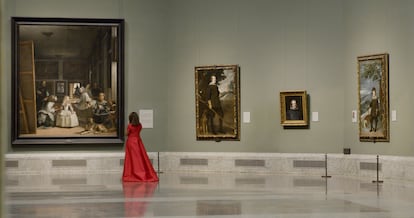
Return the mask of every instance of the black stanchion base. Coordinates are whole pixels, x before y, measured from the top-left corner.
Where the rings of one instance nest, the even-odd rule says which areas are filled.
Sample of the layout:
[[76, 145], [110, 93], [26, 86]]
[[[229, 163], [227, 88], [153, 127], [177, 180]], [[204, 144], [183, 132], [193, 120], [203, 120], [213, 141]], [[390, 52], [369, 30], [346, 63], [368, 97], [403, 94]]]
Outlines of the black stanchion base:
[[372, 183], [384, 183], [384, 181], [380, 180], [376, 180], [372, 181]]
[[320, 176], [323, 178], [332, 178], [332, 176]]

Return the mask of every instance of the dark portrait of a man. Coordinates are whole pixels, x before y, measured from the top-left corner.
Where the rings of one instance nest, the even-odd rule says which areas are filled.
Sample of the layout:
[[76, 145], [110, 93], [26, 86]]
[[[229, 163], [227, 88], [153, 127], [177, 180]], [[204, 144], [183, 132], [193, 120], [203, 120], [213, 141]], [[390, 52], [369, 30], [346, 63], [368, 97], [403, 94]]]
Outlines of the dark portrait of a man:
[[301, 98], [299, 97], [295, 98], [287, 98], [286, 101], [288, 105], [287, 104], [286, 111], [286, 120], [303, 120], [303, 113], [301, 109]]
[[240, 94], [239, 85], [239, 67], [236, 65], [226, 65], [218, 66], [205, 66], [195, 67], [195, 72], [196, 122], [196, 136], [197, 140], [213, 140], [217, 142], [224, 140], [240, 140], [239, 136], [240, 132], [239, 127], [240, 108], [239, 101]]
[[[210, 78], [210, 82], [207, 88], [206, 93], [208, 108], [209, 110], [207, 114], [207, 119], [208, 131], [212, 133], [213, 134], [217, 134], [218, 132], [223, 133], [223, 117], [224, 115], [220, 100], [220, 93], [217, 85], [216, 76], [211, 76]], [[217, 115], [218, 121], [219, 119], [219, 124], [218, 128], [215, 126], [214, 119]]]

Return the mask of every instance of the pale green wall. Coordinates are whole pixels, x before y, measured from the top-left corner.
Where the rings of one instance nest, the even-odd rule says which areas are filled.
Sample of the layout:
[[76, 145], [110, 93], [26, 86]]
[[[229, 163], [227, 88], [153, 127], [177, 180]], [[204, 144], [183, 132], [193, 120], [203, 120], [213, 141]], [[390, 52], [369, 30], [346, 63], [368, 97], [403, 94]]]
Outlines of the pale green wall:
[[[413, 37], [414, 31], [414, 2], [402, 0], [204, 0], [72, 0], [3, 0], [5, 8], [1, 18], [2, 26], [1, 52], [3, 61], [1, 79], [1, 144], [5, 147], [10, 147], [10, 33], [10, 16], [122, 18], [126, 19], [126, 112], [143, 108], [155, 109], [155, 129], [145, 129], [142, 135], [149, 151], [206, 151], [265, 152], [342, 152], [343, 147], [350, 147], [354, 153], [414, 155], [411, 121], [413, 117], [410, 110], [413, 106], [408, 88], [414, 76], [410, 67], [414, 49]], [[251, 112], [251, 124], [241, 124], [241, 141], [231, 142], [201, 142], [195, 140], [195, 126], [194, 65], [240, 64], [241, 70], [241, 111]], [[397, 109], [398, 122], [391, 122], [391, 143], [359, 143], [357, 125], [351, 122], [351, 111], [357, 107], [357, 89], [356, 56], [382, 52], [390, 52], [390, 109]], [[311, 122], [310, 129], [294, 130], [284, 130], [280, 125], [279, 90], [306, 89], [310, 96], [310, 111], [319, 111], [320, 122]], [[109, 148], [102, 146], [86, 147], [93, 150]], [[79, 147], [67, 146], [65, 150], [79, 149]], [[42, 149], [53, 150], [43, 145]]]
[[[344, 81], [343, 59], [344, 51], [342, 0], [319, 0], [311, 1], [305, 0], [287, 1], [262, 0], [258, 1], [240, 0], [212, 0], [206, 1], [176, 0], [170, 9], [168, 45], [170, 46], [168, 97], [168, 150], [177, 151], [230, 151], [263, 152], [342, 152], [344, 137], [343, 125], [344, 115]], [[251, 124], [241, 124], [241, 142], [196, 142], [195, 137], [195, 118], [194, 69], [194, 65], [217, 65], [220, 64], [239, 64], [241, 68], [241, 110], [251, 112]], [[319, 112], [320, 122], [312, 122], [309, 130], [285, 130], [280, 126], [279, 90], [306, 89], [311, 97], [310, 110]]]
[[[412, 90], [414, 77], [413, 67], [414, 53], [414, 1], [394, 0], [352, 0], [350, 1], [345, 1], [344, 13], [346, 18], [345, 31], [346, 46], [344, 62], [345, 62], [345, 110], [346, 116], [344, 121], [345, 131], [345, 141], [344, 145], [351, 148], [354, 153], [383, 154], [406, 155], [414, 155], [413, 123], [414, 117], [413, 111], [414, 105]], [[390, 110], [397, 110], [397, 122], [390, 122], [390, 129], [391, 139], [390, 143], [361, 143], [358, 139], [358, 125], [355, 123], [351, 123], [351, 111], [357, 108], [357, 100], [358, 96], [357, 87], [357, 75], [356, 56], [365, 55], [388, 52], [389, 54], [389, 80]]]

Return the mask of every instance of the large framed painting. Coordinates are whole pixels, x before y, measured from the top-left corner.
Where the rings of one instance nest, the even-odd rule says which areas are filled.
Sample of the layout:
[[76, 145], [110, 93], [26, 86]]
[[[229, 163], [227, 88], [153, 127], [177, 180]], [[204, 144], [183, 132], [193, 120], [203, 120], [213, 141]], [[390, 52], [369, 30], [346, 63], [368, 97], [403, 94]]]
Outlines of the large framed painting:
[[123, 58], [124, 48], [124, 21], [120, 19], [89, 19], [12, 17], [12, 144], [64, 144], [71, 143], [86, 144], [122, 143], [124, 139], [124, 85], [124, 62]]
[[389, 123], [389, 104], [388, 81], [389, 72], [388, 71], [389, 67], [388, 62], [389, 58], [389, 54], [378, 54], [374, 55], [362, 56], [358, 57], [358, 89], [359, 122], [359, 135], [360, 141], [374, 142], [378, 141], [389, 142], [390, 138]]
[[240, 140], [240, 81], [239, 65], [222, 65], [220, 66], [201, 66], [195, 67], [196, 120], [196, 136], [197, 140], [212, 140], [216, 141], [227, 140]]
[[308, 109], [307, 98], [307, 92], [304, 90], [299, 90], [295, 91], [284, 91], [280, 92], [280, 103], [281, 125], [287, 127], [296, 127], [294, 126], [304, 127], [308, 126], [308, 114], [307, 107]]

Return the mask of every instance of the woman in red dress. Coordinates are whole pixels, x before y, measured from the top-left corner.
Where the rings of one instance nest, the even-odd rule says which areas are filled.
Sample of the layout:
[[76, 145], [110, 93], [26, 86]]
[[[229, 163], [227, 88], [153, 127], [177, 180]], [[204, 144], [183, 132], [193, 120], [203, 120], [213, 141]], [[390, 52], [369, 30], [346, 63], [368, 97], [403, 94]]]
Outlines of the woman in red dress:
[[147, 153], [141, 138], [140, 133], [142, 129], [142, 126], [139, 120], [138, 114], [136, 112], [132, 112], [129, 116], [129, 124], [127, 128], [127, 135], [128, 137], [126, 142], [125, 151], [124, 167], [122, 181], [125, 182], [155, 182], [159, 180], [157, 175], [147, 155]]

